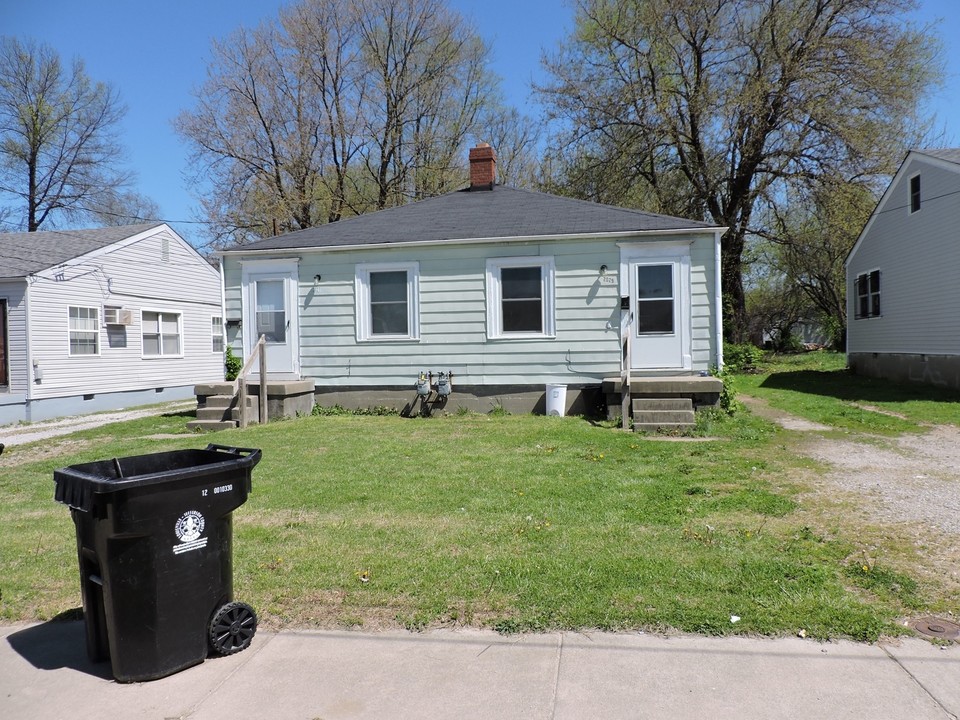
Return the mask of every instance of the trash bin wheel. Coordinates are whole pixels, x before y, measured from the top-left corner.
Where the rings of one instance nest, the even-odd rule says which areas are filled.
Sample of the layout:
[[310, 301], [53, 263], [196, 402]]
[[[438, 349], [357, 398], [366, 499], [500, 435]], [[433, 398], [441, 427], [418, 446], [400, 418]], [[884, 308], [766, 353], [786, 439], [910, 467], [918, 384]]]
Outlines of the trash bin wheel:
[[217, 654], [225, 656], [239, 652], [247, 648], [251, 643], [257, 627], [257, 617], [253, 608], [243, 602], [231, 602], [224, 605], [214, 614], [209, 627], [209, 638], [211, 649]]

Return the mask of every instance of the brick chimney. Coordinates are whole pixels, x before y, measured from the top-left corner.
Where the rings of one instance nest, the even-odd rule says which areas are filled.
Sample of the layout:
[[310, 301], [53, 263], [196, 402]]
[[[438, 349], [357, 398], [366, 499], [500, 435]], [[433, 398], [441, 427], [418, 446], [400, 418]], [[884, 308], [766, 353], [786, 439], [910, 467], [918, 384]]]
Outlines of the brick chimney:
[[480, 143], [475, 147], [470, 149], [469, 153], [470, 173], [470, 190], [492, 190], [496, 180], [496, 156], [493, 148], [488, 143]]

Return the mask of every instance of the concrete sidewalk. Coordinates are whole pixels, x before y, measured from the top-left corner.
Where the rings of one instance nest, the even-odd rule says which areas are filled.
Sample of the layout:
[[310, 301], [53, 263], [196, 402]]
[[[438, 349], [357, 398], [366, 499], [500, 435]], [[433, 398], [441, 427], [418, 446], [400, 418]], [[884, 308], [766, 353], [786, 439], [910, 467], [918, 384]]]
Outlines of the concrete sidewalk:
[[108, 663], [93, 665], [86, 660], [82, 622], [60, 622], [0, 628], [0, 715], [7, 720], [77, 720], [110, 718], [218, 720], [265, 718], [272, 720], [336, 720], [350, 718], [479, 718], [581, 720], [588, 718], [856, 718], [914, 720], [957, 718], [960, 713], [960, 645], [941, 648], [916, 638], [878, 645], [786, 639], [664, 637], [634, 633], [558, 633], [506, 636], [484, 631], [438, 631], [419, 634], [318, 631], [258, 633], [250, 649], [231, 657], [214, 659], [161, 680], [127, 685], [112, 682]]

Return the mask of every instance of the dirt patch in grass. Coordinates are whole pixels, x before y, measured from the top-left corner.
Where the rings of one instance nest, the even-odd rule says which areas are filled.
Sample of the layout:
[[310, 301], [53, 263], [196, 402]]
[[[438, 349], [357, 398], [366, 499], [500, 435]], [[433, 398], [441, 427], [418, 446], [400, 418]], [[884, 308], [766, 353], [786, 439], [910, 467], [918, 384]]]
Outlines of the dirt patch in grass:
[[0, 458], [0, 465], [7, 467], [19, 466], [81, 451], [91, 446], [92, 440], [65, 440], [49, 440], [42, 444], [31, 445], [26, 448], [15, 446], [6, 448]]
[[775, 423], [786, 429], [804, 432], [823, 432], [833, 429], [828, 426], [817, 423], [789, 414], [771, 406], [763, 399], [747, 396], [742, 396], [741, 400], [753, 414]]

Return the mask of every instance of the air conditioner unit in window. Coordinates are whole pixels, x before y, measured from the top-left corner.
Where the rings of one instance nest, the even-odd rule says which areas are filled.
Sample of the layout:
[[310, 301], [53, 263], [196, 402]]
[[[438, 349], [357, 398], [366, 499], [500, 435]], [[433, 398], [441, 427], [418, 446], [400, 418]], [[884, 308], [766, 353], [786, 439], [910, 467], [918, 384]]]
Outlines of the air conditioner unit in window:
[[133, 314], [131, 310], [117, 307], [104, 307], [104, 324], [109, 325], [116, 325], [127, 326], [132, 324], [133, 318]]

